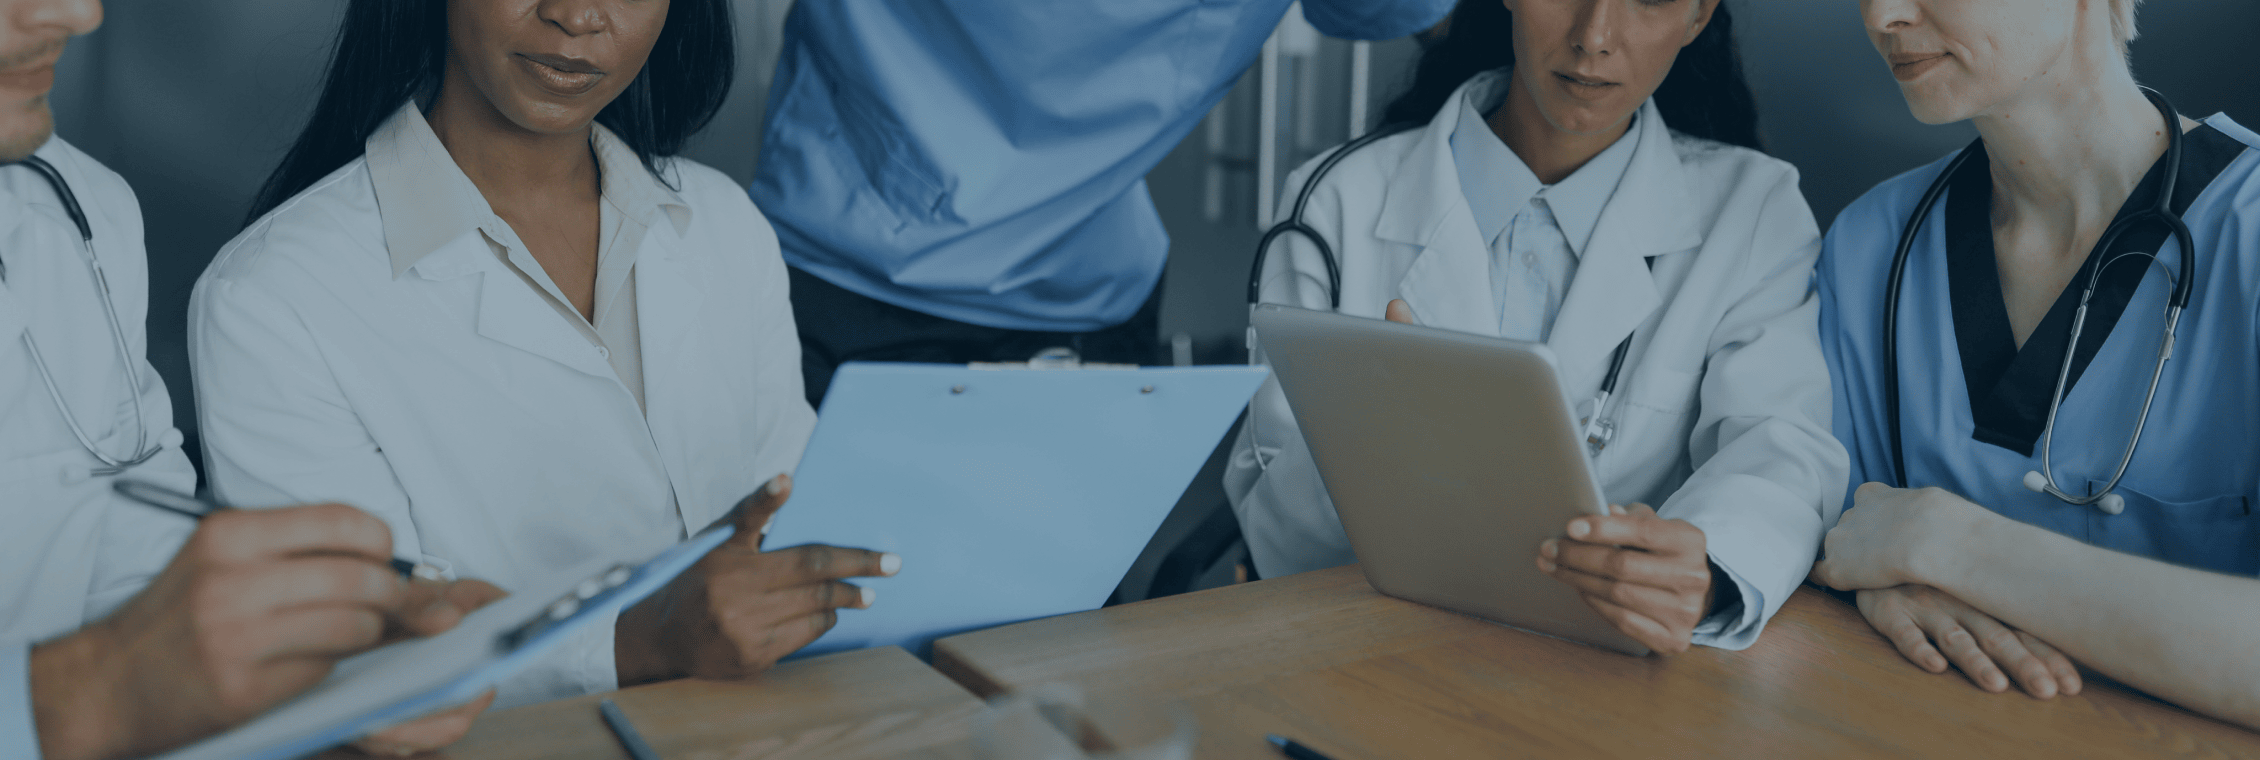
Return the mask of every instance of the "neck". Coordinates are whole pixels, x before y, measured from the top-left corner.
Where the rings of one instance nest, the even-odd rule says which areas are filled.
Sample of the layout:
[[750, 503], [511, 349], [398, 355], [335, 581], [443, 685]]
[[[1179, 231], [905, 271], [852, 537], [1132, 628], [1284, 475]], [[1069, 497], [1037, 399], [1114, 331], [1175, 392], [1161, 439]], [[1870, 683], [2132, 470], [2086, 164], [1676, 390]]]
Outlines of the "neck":
[[596, 162], [590, 146], [591, 126], [563, 134], [536, 133], [519, 126], [498, 110], [451, 60], [446, 70], [440, 91], [426, 119], [456, 164], [494, 206], [514, 205], [509, 201], [530, 194], [551, 194], [570, 188], [593, 195], [598, 191]]
[[1996, 227], [2039, 223], [2055, 229], [2079, 230], [2106, 225], [2147, 171], [2169, 147], [2168, 127], [2153, 104], [2144, 96], [2113, 45], [2105, 51], [2071, 54], [2049, 73], [2027, 84], [2013, 100], [1973, 120], [1986, 145], [1994, 188], [1993, 214]]
[[1546, 119], [1520, 77], [1509, 74], [1509, 91], [1502, 107], [1488, 118], [1487, 124], [1499, 138], [1544, 184], [1551, 185], [1562, 181], [1611, 146], [1628, 131], [1630, 116], [1601, 131], [1587, 134], [1573, 133], [1558, 128]]

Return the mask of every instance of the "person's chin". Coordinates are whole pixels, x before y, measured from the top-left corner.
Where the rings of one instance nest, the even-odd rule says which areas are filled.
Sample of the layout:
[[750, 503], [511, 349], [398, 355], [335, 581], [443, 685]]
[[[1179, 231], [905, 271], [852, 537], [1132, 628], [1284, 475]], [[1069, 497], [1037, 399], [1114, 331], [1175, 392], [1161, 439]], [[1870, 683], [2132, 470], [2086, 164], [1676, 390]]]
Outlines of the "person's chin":
[[13, 110], [0, 118], [0, 163], [13, 163], [29, 157], [53, 137], [54, 121], [42, 98], [32, 104]]
[[1955, 123], [1966, 120], [1971, 116], [1966, 108], [1950, 99], [1937, 97], [1914, 91], [1903, 87], [1903, 93], [1911, 114], [1920, 123], [1936, 126]]

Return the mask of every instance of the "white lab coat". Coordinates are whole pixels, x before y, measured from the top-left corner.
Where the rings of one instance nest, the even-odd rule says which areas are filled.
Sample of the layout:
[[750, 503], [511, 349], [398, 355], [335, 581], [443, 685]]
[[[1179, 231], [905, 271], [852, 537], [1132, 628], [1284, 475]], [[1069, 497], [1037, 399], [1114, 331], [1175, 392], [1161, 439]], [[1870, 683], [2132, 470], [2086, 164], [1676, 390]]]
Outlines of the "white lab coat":
[[[350, 163], [254, 224], [222, 251], [196, 287], [189, 339], [212, 484], [223, 499], [249, 506], [337, 500], [371, 511], [392, 527], [396, 555], [511, 589], [595, 557], [643, 556], [712, 523], [769, 478], [795, 468], [815, 423], [802, 391], [800, 355], [783, 266], [773, 232], [741, 188], [718, 171], [683, 159], [670, 164], [688, 223], [663, 214], [646, 229], [635, 268], [646, 408], [639, 406], [604, 355], [500, 259], [476, 230], [456, 237], [395, 275], [368, 160]], [[603, 624], [505, 686], [499, 704], [518, 704], [616, 688], [611, 624]]]
[[[0, 522], [0, 644], [38, 640], [75, 629], [135, 594], [167, 562], [194, 527], [193, 521], [121, 499], [111, 491], [111, 477], [93, 477], [90, 471], [103, 466], [72, 434], [28, 352], [23, 333], [33, 335], [64, 399], [86, 432], [109, 457], [129, 458], [145, 425], [150, 443], [165, 442], [164, 452], [129, 471], [128, 476], [186, 491], [195, 487], [195, 473], [180, 449], [165, 384], [146, 360], [147, 271], [139, 206], [124, 179], [57, 137], [35, 152], [62, 173], [92, 227], [94, 251], [106, 275], [132, 364], [122, 367], [95, 279], [77, 230], [47, 182], [27, 166], [0, 168], [0, 258], [6, 277], [0, 288]], [[139, 383], [143, 417], [135, 422], [132, 383]]]
[[[1712, 559], [1763, 602], [1698, 643], [1745, 647], [1807, 574], [1822, 534], [1838, 513], [1848, 466], [1845, 451], [1830, 433], [1830, 388], [1816, 333], [1817, 305], [1809, 285], [1820, 236], [1791, 166], [1757, 152], [1674, 134], [1651, 101], [1636, 121], [1637, 150], [1583, 254], [1547, 342], [1559, 359], [1570, 399], [1592, 398], [1620, 341], [1638, 330], [1608, 412], [1618, 423], [1617, 437], [1594, 464], [1611, 503], [1646, 503], [1704, 529]], [[1389, 300], [1403, 298], [1423, 326], [1496, 336], [1500, 313], [1491, 285], [1489, 252], [1463, 193], [1448, 141], [1462, 112], [1460, 99], [1498, 74], [1490, 72], [1465, 85], [1427, 126], [1385, 138], [1347, 157], [1322, 180], [1303, 218], [1331, 243], [1342, 266], [1342, 313], [1380, 319]], [[1270, 577], [1356, 561], [1283, 394], [1274, 380], [1258, 391], [1224, 479], [1260, 573]], [[1326, 267], [1310, 242], [1290, 235], [1276, 244], [1262, 274], [1262, 300], [1327, 310]], [[1285, 215], [1317, 160], [1290, 176], [1280, 213]], [[1517, 550], [1501, 562], [1531, 562]]]

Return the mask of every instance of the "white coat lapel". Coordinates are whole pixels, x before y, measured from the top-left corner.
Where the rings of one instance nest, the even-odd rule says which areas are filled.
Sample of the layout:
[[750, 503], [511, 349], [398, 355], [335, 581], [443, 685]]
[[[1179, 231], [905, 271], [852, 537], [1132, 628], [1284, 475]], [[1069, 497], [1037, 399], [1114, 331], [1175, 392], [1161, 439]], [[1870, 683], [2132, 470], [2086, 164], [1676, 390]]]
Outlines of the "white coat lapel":
[[[1490, 253], [1477, 228], [1454, 165], [1449, 139], [1456, 126], [1461, 109], [1456, 99], [1442, 108], [1388, 181], [1374, 235], [1380, 239], [1421, 247], [1397, 287], [1421, 325], [1491, 336], [1497, 334], [1499, 309], [1490, 286]], [[1355, 312], [1369, 307], [1378, 312], [1386, 303], [1345, 307]]]
[[1572, 388], [1597, 384], [1616, 345], [1648, 319], [1662, 302], [1646, 258], [1699, 247], [1703, 240], [1690, 199], [1693, 191], [1668, 129], [1653, 101], [1643, 106], [1637, 124], [1637, 148], [1622, 180], [1600, 215], [1547, 342], [1561, 362]]
[[702, 329], [700, 317], [705, 296], [705, 279], [696, 262], [684, 256], [670, 226], [663, 224], [646, 231], [641, 255], [637, 258], [635, 282], [647, 415], [654, 423], [669, 416], [666, 404], [673, 399], [700, 397], [684, 385], [696, 381], [698, 345], [689, 339]]
[[483, 337], [557, 362], [575, 370], [607, 379], [615, 377], [606, 359], [550, 306], [536, 290], [494, 256], [479, 232], [472, 231], [437, 249], [412, 266], [414, 272], [425, 279], [443, 280], [472, 275], [480, 276], [476, 331]]

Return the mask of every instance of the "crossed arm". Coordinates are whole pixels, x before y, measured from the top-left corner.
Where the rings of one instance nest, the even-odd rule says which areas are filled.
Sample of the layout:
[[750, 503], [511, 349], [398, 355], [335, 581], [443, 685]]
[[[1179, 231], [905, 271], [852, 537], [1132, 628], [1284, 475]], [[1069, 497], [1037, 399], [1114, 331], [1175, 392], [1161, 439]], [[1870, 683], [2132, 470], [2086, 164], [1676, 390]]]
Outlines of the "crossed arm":
[[[2173, 565], [2094, 546], [2003, 517], [1941, 489], [1899, 489], [1870, 482], [1856, 491], [1854, 507], [1826, 537], [1826, 559], [1816, 565], [1813, 579], [1837, 588], [1868, 593], [1911, 586], [1933, 588], [2012, 628], [2006, 635], [2036, 640], [2101, 673], [2183, 706], [2250, 727], [2260, 728], [2260, 579], [2224, 575]], [[1939, 642], [1942, 648], [2006, 648], [2000, 631]], [[1902, 641], [1901, 650], [1924, 665], [1923, 659]]]

